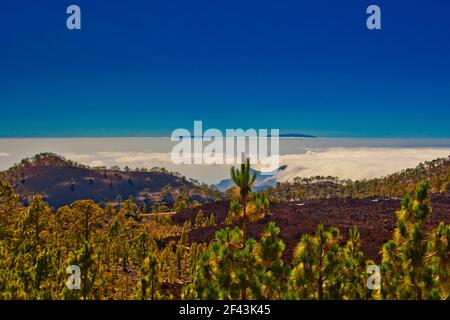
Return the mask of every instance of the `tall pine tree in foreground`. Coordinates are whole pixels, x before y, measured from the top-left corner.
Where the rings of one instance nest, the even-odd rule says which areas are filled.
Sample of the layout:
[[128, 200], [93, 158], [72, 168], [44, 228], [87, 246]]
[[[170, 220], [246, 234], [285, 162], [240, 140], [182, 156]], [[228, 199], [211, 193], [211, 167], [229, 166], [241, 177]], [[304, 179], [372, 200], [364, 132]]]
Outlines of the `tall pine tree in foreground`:
[[256, 263], [257, 283], [254, 288], [253, 296], [258, 299], [271, 300], [281, 299], [287, 288], [287, 282], [290, 270], [288, 266], [284, 264], [282, 257], [285, 247], [285, 245], [282, 240], [278, 237], [280, 230], [272, 221], [264, 231], [259, 242], [255, 247], [253, 252], [256, 258]]
[[236, 203], [234, 203], [235, 212], [239, 212], [240, 217], [242, 220], [242, 226], [243, 234], [242, 243], [245, 244], [247, 237], [247, 224], [249, 219], [247, 207], [250, 197], [252, 191], [252, 187], [257, 177], [255, 171], [252, 175], [250, 165], [250, 159], [247, 158], [246, 163], [241, 165], [241, 169], [239, 170], [234, 167], [231, 168], [231, 177], [236, 186], [234, 190], [240, 205], [240, 209]]
[[303, 235], [300, 242], [295, 249], [293, 262], [294, 266], [290, 276], [288, 297], [294, 299], [332, 299], [336, 297], [340, 285], [339, 278], [339, 263], [338, 254], [340, 249], [339, 242], [341, 238], [339, 229], [332, 227], [327, 230], [321, 225], [319, 225], [315, 235]]
[[388, 241], [383, 247], [382, 254], [382, 297], [389, 299], [447, 299], [449, 294], [448, 276], [449, 264], [449, 227], [441, 223], [437, 229], [429, 233], [425, 233], [425, 226], [431, 213], [427, 195], [428, 187], [428, 182], [421, 182], [416, 188], [414, 199], [407, 196], [401, 201], [401, 209], [396, 213], [397, 221], [392, 240]]
[[287, 293], [285, 297], [289, 299], [369, 299], [372, 295], [372, 291], [368, 289], [366, 283], [367, 278], [366, 267], [372, 263], [366, 260], [361, 250], [359, 233], [356, 227], [349, 230], [349, 238], [346, 244], [342, 246], [340, 244], [342, 238], [338, 228], [331, 227], [327, 230], [321, 225], [319, 225], [315, 235], [303, 235], [294, 252], [293, 268], [290, 275]]

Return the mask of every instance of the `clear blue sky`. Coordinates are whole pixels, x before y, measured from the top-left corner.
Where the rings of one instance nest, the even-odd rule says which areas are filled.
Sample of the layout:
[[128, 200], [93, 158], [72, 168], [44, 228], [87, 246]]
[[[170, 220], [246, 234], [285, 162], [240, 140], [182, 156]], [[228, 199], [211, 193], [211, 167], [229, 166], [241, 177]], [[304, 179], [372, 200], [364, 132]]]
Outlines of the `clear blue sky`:
[[[200, 0], [144, 0], [140, 1], [46, 0], [35, 1], [3, 0], [0, 4], [0, 136], [101, 136], [167, 134], [178, 127], [191, 128], [194, 120], [202, 120], [207, 128], [279, 128], [283, 131], [310, 133], [325, 136], [378, 137], [450, 137], [450, 0], [386, 1], [382, 0], [362, 1], [298, 1], [234, 0], [222, 1]], [[66, 27], [66, 7], [77, 3], [82, 9], [82, 31], [69, 31]], [[371, 4], [380, 5], [382, 12], [382, 31], [369, 31], [366, 27], [366, 7]]]

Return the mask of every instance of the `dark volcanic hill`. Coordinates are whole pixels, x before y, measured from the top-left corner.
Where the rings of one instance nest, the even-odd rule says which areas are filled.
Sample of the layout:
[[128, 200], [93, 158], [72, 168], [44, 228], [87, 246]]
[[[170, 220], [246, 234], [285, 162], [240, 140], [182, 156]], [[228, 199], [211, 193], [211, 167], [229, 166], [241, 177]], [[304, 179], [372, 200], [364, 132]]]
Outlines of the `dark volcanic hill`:
[[53, 154], [36, 155], [33, 159], [27, 159], [7, 171], [1, 173], [1, 177], [9, 181], [15, 190], [21, 196], [22, 202], [26, 203], [32, 194], [41, 194], [49, 205], [56, 208], [69, 204], [76, 200], [91, 199], [101, 204], [113, 201], [119, 196], [123, 199], [132, 196], [137, 203], [150, 205], [155, 201], [164, 201], [168, 203], [174, 200], [170, 192], [165, 192], [163, 196], [161, 191], [169, 189], [163, 187], [170, 186], [175, 193], [182, 185], [192, 189], [193, 184], [185, 179], [175, 174], [163, 171], [138, 172], [132, 171], [108, 170], [104, 168], [93, 169], [70, 161]]

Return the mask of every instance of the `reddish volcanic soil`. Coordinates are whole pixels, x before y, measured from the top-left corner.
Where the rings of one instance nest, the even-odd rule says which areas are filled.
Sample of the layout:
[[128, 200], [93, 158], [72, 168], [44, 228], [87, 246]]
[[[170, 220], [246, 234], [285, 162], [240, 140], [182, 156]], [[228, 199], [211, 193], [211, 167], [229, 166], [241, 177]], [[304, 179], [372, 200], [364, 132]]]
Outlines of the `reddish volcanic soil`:
[[[274, 221], [281, 230], [280, 235], [286, 245], [283, 257], [286, 261], [291, 261], [293, 249], [304, 233], [313, 234], [318, 225], [322, 224], [326, 227], [333, 226], [338, 227], [346, 240], [349, 229], [356, 225], [360, 230], [362, 246], [365, 256], [378, 262], [380, 258], [379, 253], [383, 244], [390, 238], [395, 225], [395, 211], [400, 208], [400, 199], [372, 198], [366, 199], [334, 198], [333, 199], [311, 200], [301, 202], [294, 202], [272, 203], [270, 209], [271, 215], [249, 225], [249, 235], [257, 240], [268, 222]], [[223, 201], [215, 203], [204, 204], [201, 208], [206, 217], [214, 213], [217, 227], [207, 227], [193, 230], [189, 237], [190, 241], [203, 242], [209, 242], [214, 236], [216, 230], [225, 227], [223, 222], [228, 213], [229, 206], [228, 202]], [[441, 220], [450, 224], [450, 194], [443, 195], [435, 194], [430, 197], [433, 211], [428, 226], [434, 228]], [[181, 224], [188, 219], [194, 222], [195, 216], [199, 209], [197, 208], [173, 216], [173, 222]]]

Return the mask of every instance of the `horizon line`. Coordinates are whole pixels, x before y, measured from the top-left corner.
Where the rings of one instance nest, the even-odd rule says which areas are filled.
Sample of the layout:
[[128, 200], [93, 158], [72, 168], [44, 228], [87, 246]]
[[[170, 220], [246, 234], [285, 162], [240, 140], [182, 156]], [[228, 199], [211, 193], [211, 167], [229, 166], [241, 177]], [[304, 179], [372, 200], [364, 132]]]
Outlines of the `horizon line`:
[[[60, 136], [51, 135], [47, 136], [0, 136], [0, 140], [29, 139], [109, 139], [146, 138], [161, 138], [170, 139], [172, 136], [162, 135], [101, 135], [79, 136], [74, 135]], [[277, 137], [284, 139], [388, 139], [386, 140], [395, 139], [401, 139], [405, 140], [420, 139], [429, 140], [434, 139], [439, 140], [450, 139], [450, 136], [441, 136], [437, 137], [433, 136], [316, 136], [312, 135], [296, 136], [292, 136], [292, 134], [281, 134]], [[190, 138], [194, 139], [199, 138], [212, 138], [209, 136], [181, 136], [178, 138]], [[268, 139], [273, 136], [268, 135]]]

